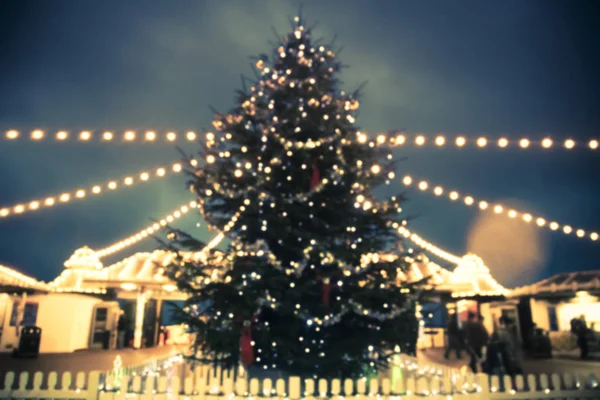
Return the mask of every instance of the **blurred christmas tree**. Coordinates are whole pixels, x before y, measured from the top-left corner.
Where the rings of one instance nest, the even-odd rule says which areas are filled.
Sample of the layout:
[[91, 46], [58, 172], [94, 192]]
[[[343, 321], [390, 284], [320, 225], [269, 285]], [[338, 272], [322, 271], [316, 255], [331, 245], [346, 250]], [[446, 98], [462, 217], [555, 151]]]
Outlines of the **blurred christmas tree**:
[[411, 260], [404, 255], [397, 230], [404, 222], [399, 216], [401, 196], [378, 202], [372, 189], [394, 178], [392, 155], [374, 144], [354, 124], [359, 104], [356, 94], [350, 95], [340, 91], [336, 77], [341, 67], [331, 49], [314, 43], [301, 18], [295, 18], [292, 32], [275, 49], [272, 59], [263, 55], [255, 62], [259, 77], [252, 87], [239, 93], [236, 107], [227, 114], [218, 113], [201, 152], [202, 165], [193, 168], [191, 188], [198, 197], [201, 212], [207, 222], [232, 240], [228, 250], [197, 253], [206, 245], [183, 232], [171, 231], [169, 247], [176, 250], [186, 249], [168, 269], [168, 273], [190, 297], [180, 315], [194, 334], [198, 360], [231, 367], [241, 363], [303, 376], [338, 377], [358, 377], [387, 365], [394, 349], [398, 346], [405, 352], [414, 350], [417, 326], [414, 314], [415, 288], [400, 281]]

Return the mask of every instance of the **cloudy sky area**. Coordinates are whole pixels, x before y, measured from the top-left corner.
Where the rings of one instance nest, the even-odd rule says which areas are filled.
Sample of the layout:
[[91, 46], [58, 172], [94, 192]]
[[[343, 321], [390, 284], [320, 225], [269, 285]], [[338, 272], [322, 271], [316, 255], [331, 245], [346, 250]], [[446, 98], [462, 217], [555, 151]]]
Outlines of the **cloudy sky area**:
[[[358, 125], [368, 131], [403, 129], [414, 132], [517, 137], [596, 138], [600, 129], [600, 57], [597, 44], [600, 37], [600, 7], [597, 2], [541, 1], [464, 2], [413, 2], [375, 1], [304, 1], [304, 13], [310, 22], [319, 22], [315, 34], [327, 38], [338, 35], [337, 44], [345, 47], [339, 57], [349, 66], [342, 77], [348, 90], [367, 80]], [[297, 1], [266, 1], [69, 2], [4, 1], [0, 3], [0, 130], [42, 128], [48, 130], [197, 130], [211, 126], [210, 105], [225, 112], [233, 103], [234, 91], [240, 87], [240, 73], [252, 77], [249, 56], [271, 52], [269, 41], [276, 40], [271, 27], [283, 35], [289, 28], [288, 18], [296, 15]], [[600, 154], [587, 151], [548, 151], [425, 149], [407, 148], [396, 153], [407, 158], [399, 167], [399, 176], [406, 173], [492, 201], [504, 201], [549, 219], [600, 232], [598, 173]], [[56, 277], [71, 252], [85, 244], [93, 248], [104, 247], [147, 226], [150, 218], [158, 218], [192, 198], [181, 177], [171, 177], [72, 204], [0, 221], [0, 263], [46, 280]], [[427, 194], [409, 192], [408, 212], [419, 215], [412, 229], [450, 252], [462, 254], [483, 242], [495, 264], [490, 267], [504, 284], [519, 285], [558, 272], [598, 268], [600, 243], [532, 229], [522, 224], [511, 225], [479, 218], [477, 211]], [[176, 161], [179, 155], [172, 145], [29, 142], [0, 142], [0, 206], [9, 205], [93, 184]], [[178, 224], [206, 239], [210, 237], [194, 216]], [[111, 262], [138, 251], [152, 249], [156, 244], [149, 240], [105, 261]], [[540, 268], [531, 270], [531, 260], [536, 260]]]

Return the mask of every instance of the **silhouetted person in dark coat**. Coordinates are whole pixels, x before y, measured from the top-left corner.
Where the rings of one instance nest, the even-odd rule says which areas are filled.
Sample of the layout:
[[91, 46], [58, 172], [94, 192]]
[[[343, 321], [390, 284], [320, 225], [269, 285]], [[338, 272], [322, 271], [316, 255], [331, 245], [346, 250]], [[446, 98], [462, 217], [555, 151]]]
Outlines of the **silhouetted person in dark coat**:
[[481, 319], [474, 312], [468, 312], [468, 320], [465, 326], [466, 341], [471, 358], [469, 365], [474, 374], [478, 372], [478, 365], [483, 356], [483, 347], [487, 346], [489, 338], [489, 334], [483, 325]]
[[587, 358], [589, 352], [587, 338], [588, 330], [584, 314], [577, 318], [573, 318], [570, 323], [571, 323], [571, 331], [577, 338], [577, 345], [580, 349], [580, 355], [581, 359]]
[[447, 333], [448, 341], [445, 352], [444, 357], [448, 359], [451, 352], [455, 350], [456, 358], [461, 360], [461, 351], [463, 346], [463, 342], [462, 333], [459, 327], [458, 322], [458, 318], [457, 314], [450, 314], [449, 321], [447, 327]]

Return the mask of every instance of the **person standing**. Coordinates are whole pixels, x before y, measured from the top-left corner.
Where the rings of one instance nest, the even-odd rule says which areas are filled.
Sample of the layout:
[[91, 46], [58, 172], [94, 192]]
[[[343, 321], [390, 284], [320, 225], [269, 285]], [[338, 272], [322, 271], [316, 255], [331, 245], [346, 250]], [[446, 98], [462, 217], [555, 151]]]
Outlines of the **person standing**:
[[497, 333], [499, 341], [502, 342], [506, 350], [505, 359], [505, 366], [506, 372], [510, 375], [514, 375], [523, 374], [523, 356], [522, 343], [519, 336], [515, 322], [508, 317], [502, 316], [500, 319], [500, 326]]
[[449, 321], [447, 327], [447, 333], [448, 341], [444, 355], [445, 359], [449, 359], [449, 356], [452, 351], [454, 351], [458, 360], [462, 359], [461, 353], [462, 347], [462, 335], [458, 323], [458, 319], [457, 314], [450, 314]]
[[118, 331], [117, 344], [117, 348], [121, 350], [124, 346], [125, 342], [125, 335], [127, 327], [127, 321], [125, 317], [124, 312], [125, 311], [121, 310], [118, 322], [117, 331]]
[[576, 336], [577, 340], [577, 345], [580, 350], [580, 358], [583, 359], [587, 358], [589, 350], [588, 347], [587, 335], [588, 331], [585, 317], [586, 316], [582, 315], [578, 318], [573, 318], [571, 321], [571, 332]]
[[465, 327], [466, 339], [467, 344], [471, 358], [469, 364], [470, 367], [474, 374], [478, 372], [478, 365], [483, 356], [483, 348], [488, 345], [489, 335], [482, 322], [482, 318], [478, 317], [474, 312], [468, 312], [468, 319]]

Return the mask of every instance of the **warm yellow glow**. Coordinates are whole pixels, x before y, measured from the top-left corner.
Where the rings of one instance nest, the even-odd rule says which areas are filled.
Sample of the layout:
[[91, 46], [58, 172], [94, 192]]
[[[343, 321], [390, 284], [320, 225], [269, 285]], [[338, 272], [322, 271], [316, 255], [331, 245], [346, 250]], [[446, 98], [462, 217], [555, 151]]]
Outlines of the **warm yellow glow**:
[[437, 136], [435, 139], [435, 143], [436, 145], [441, 147], [442, 146], [445, 144], [446, 140], [443, 136]]
[[511, 218], [516, 218], [518, 214], [516, 211], [511, 209], [511, 210], [508, 211], [508, 216]]
[[126, 131], [124, 135], [124, 140], [127, 141], [134, 141], [136, 137], [135, 132], [131, 131]]
[[493, 209], [494, 213], [499, 214], [503, 212], [503, 207], [500, 205], [495, 205]]
[[524, 138], [519, 141], [519, 146], [522, 148], [528, 148], [530, 144], [530, 141], [528, 139]]
[[522, 220], [528, 223], [532, 221], [533, 219], [532, 215], [527, 213], [525, 214], [523, 214], [522, 218], [524, 219]]
[[402, 181], [404, 185], [408, 186], [412, 184], [413, 181], [411, 177], [409, 176], [405, 176]]
[[359, 143], [363, 144], [367, 142], [368, 141], [368, 137], [365, 133], [361, 132], [357, 132], [357, 139]]
[[170, 284], [166, 284], [161, 286], [164, 291], [171, 292], [175, 291], [177, 288], [177, 286], [175, 285]]
[[563, 227], [563, 232], [566, 234], [570, 234], [572, 231], [573, 230], [571, 226], [566, 225], [564, 226]]
[[167, 141], [171, 142], [175, 141], [177, 137], [176, 133], [172, 132], [168, 132], [166, 135], [166, 137]]
[[68, 139], [68, 132], [64, 131], [60, 131], [56, 133], [56, 139], [60, 141], [64, 141], [64, 140]]
[[136, 289], [137, 287], [137, 285], [133, 283], [123, 283], [122, 285], [121, 283], [121, 288], [127, 291], [131, 291]]
[[376, 164], [371, 167], [371, 172], [374, 174], [379, 174], [379, 173], [381, 170], [380, 166]]
[[34, 130], [33, 132], [32, 130], [31, 136], [32, 140], [40, 140], [44, 138], [45, 134], [42, 130]]
[[243, 174], [242, 170], [238, 169], [237, 168], [234, 172], [234, 176], [237, 178], [241, 177]]
[[102, 138], [105, 141], [109, 141], [113, 140], [114, 136], [115, 135], [111, 132], [108, 131], [104, 132], [103, 131]]
[[386, 136], [382, 134], [377, 136], [377, 143], [380, 144], [384, 144], [386, 140]]
[[541, 227], [545, 225], [546, 223], [545, 219], [544, 219], [540, 217], [536, 219], [536, 224]]
[[418, 188], [423, 191], [428, 189], [428, 183], [425, 181], [420, 181], [418, 185]]
[[449, 196], [450, 200], [454, 201], [458, 199], [459, 197], [459, 196], [458, 192], [454, 191], [451, 191], [449, 194]]
[[208, 155], [206, 158], [206, 162], [209, 164], [213, 164], [216, 160], [215, 156], [213, 155]]
[[476, 143], [478, 147], [485, 147], [487, 144], [487, 139], [485, 137], [481, 137], [477, 139]]
[[395, 144], [400, 146], [404, 144], [405, 144], [406, 140], [405, 136], [403, 135], [398, 135], [395, 140]]
[[542, 147], [546, 149], [551, 148], [553, 143], [552, 139], [548, 138], [544, 138], [541, 143]]
[[191, 131], [188, 131], [186, 134], [186, 138], [188, 141], [192, 141], [196, 140], [197, 136], [195, 132]]
[[6, 133], [6, 138], [10, 140], [14, 140], [18, 138], [19, 136], [19, 132], [15, 130], [8, 130]]
[[504, 148], [507, 147], [509, 142], [508, 139], [504, 138], [500, 138], [498, 141], [498, 145], [500, 148]]
[[148, 141], [153, 141], [155, 140], [157, 136], [155, 132], [151, 131], [147, 131], [145, 134], [145, 140]]
[[567, 139], [564, 144], [565, 148], [568, 149], [573, 149], [575, 146], [575, 141], [571, 139]]
[[466, 138], [461, 136], [460, 136], [456, 138], [456, 146], [461, 147], [463, 147], [466, 143]]
[[488, 207], [488, 203], [485, 201], [480, 201], [479, 204], [479, 208], [483, 210], [487, 209]]
[[594, 241], [598, 240], [599, 236], [598, 234], [599, 233], [594, 232], [590, 233], [590, 239]]
[[553, 221], [554, 222], [550, 222], [549, 227], [551, 230], [555, 231], [559, 229], [559, 225], [558, 223]]
[[438, 186], [437, 185], [434, 189], [434, 193], [436, 196], [440, 196], [442, 195], [444, 191], [442, 187]]
[[81, 133], [80, 131], [79, 139], [83, 141], [89, 141], [91, 138], [91, 132], [87, 131], [82, 131]]
[[596, 140], [590, 140], [589, 143], [589, 148], [593, 150], [596, 150], [598, 148], [599, 144], [600, 143]]
[[417, 146], [421, 146], [424, 145], [426, 140], [424, 136], [422, 135], [417, 135], [415, 139], [415, 143]]
[[465, 204], [469, 206], [471, 206], [474, 202], [474, 201], [473, 197], [469, 196], [466, 196], [464, 199]]

